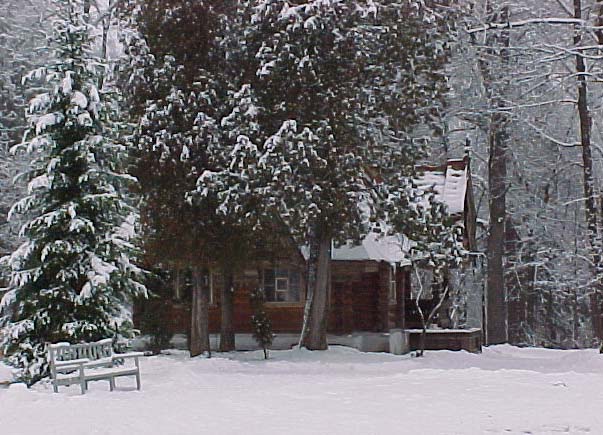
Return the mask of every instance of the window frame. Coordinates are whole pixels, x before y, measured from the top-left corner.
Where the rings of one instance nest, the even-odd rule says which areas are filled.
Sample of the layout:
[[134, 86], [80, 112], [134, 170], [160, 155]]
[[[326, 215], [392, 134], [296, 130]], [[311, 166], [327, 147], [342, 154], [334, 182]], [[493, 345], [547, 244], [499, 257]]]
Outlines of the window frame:
[[[191, 295], [192, 287], [189, 287], [186, 274], [190, 272], [185, 270], [180, 270], [179, 272], [175, 272], [173, 279], [178, 281], [178, 285], [172, 280], [172, 290], [173, 288], [171, 299], [176, 303], [183, 303], [191, 300]], [[203, 285], [209, 287], [209, 295], [208, 306], [213, 307], [218, 306], [218, 299], [215, 290], [215, 285], [217, 272], [213, 269], [210, 269], [208, 274], [203, 277]], [[176, 278], [176, 274], [179, 274], [179, 278]]]
[[[305, 288], [303, 280], [303, 274], [298, 267], [289, 265], [282, 265], [279, 264], [275, 265], [265, 266], [261, 268], [260, 284], [266, 298], [265, 302], [267, 305], [290, 306], [303, 306], [305, 299]], [[286, 299], [290, 296], [292, 288], [292, 283], [291, 274], [294, 273], [298, 275], [299, 288], [297, 289], [298, 293], [298, 300], [277, 300], [279, 293], [284, 294]], [[266, 271], [271, 270], [274, 276], [273, 287], [274, 300], [267, 299], [266, 285]], [[279, 282], [286, 282], [286, 290], [279, 288]], [[287, 276], [282, 276], [284, 271], [286, 271]]]

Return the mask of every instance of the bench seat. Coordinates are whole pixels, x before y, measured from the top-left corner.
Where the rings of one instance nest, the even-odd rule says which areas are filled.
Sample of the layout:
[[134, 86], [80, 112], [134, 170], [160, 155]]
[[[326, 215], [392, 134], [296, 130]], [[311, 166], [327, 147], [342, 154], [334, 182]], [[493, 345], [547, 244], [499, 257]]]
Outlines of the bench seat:
[[[84, 343], [72, 345], [68, 343], [49, 344], [49, 357], [51, 376], [54, 391], [58, 393], [58, 386], [66, 386], [74, 384], [80, 384], [83, 395], [88, 388], [88, 382], [108, 379], [111, 392], [115, 387], [115, 377], [132, 376], [136, 378], [137, 389], [140, 390], [140, 375], [139, 358], [145, 355], [141, 352], [133, 352], [121, 354], [113, 354], [112, 339], [107, 339], [92, 343]], [[125, 360], [134, 359], [134, 366], [125, 364]]]

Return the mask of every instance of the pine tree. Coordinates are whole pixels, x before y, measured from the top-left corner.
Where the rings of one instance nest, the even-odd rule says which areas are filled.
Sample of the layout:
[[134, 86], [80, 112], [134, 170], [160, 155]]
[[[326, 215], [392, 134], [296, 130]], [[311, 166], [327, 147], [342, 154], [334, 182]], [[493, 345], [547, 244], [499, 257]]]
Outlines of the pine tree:
[[262, 289], [256, 289], [250, 293], [250, 302], [253, 312], [251, 319], [253, 330], [252, 334], [254, 338], [263, 351], [265, 360], [269, 358], [269, 353], [268, 353], [273, 341], [273, 336], [271, 322], [264, 308], [265, 296]]
[[418, 122], [432, 123], [446, 87], [441, 69], [448, 56], [448, 12], [437, 13], [419, 1], [340, 2], [310, 1], [295, 5], [275, 0], [243, 2], [239, 16], [244, 17], [241, 40], [233, 57], [248, 71], [243, 75], [258, 102], [257, 121], [260, 127], [255, 137], [241, 136], [229, 168], [201, 178], [197, 189], [202, 191], [208, 183], [220, 184], [216, 179], [222, 179], [224, 208], [233, 208], [255, 195], [257, 212], [285, 226], [299, 246], [308, 245], [310, 254], [307, 281], [307, 305], [302, 340], [309, 349], [325, 349], [328, 294], [328, 273], [331, 241], [359, 240], [371, 227], [369, 220], [401, 212], [408, 203], [409, 183], [416, 160], [422, 155], [422, 147], [410, 139], [410, 131]]
[[30, 127], [24, 143], [16, 151], [26, 151], [32, 158], [31, 169], [24, 175], [28, 180], [28, 195], [14, 205], [11, 212], [25, 215], [28, 219], [20, 231], [25, 241], [11, 256], [4, 258], [11, 270], [9, 291], [2, 300], [6, 336], [3, 342], [8, 363], [22, 370], [21, 378], [31, 384], [45, 376], [48, 370], [45, 348], [47, 342], [67, 341], [72, 342], [95, 340], [115, 335], [115, 324], [123, 315], [123, 306], [132, 295], [146, 295], [146, 289], [140, 282], [143, 273], [133, 262], [136, 252], [134, 244], [137, 222], [135, 210], [126, 202], [125, 193], [133, 179], [122, 171], [127, 150], [116, 139], [115, 107], [110, 94], [96, 88], [105, 67], [94, 53], [84, 0], [52, 0], [56, 11], [51, 42], [54, 62], [29, 74], [28, 79], [45, 78], [52, 90], [37, 96], [31, 101], [28, 111]]
[[[219, 185], [211, 182], [212, 174], [228, 169], [234, 153], [257, 135], [257, 105], [250, 89], [241, 78], [246, 71], [239, 62], [241, 17], [229, 8], [235, 2], [170, 0], [131, 1], [134, 13], [126, 15], [133, 31], [126, 46], [129, 53], [129, 63], [125, 70], [131, 104], [130, 113], [138, 126], [133, 137], [133, 144], [139, 155], [136, 172], [141, 181], [146, 251], [152, 261], [163, 266], [201, 268], [218, 267], [223, 273], [225, 281], [220, 298], [221, 316], [220, 351], [234, 350], [234, 329], [233, 274], [244, 265], [253, 247], [253, 228], [258, 220], [242, 219], [250, 210], [244, 201], [217, 210], [221, 204], [216, 197]], [[201, 304], [192, 303], [200, 308], [203, 319], [195, 319], [194, 325], [201, 325], [201, 339], [204, 344], [195, 347], [194, 355], [209, 345], [206, 310]], [[199, 180], [203, 180], [198, 193], [190, 195]]]
[[194, 201], [187, 199], [187, 194], [195, 188], [197, 180], [205, 170], [221, 163], [214, 150], [219, 146], [219, 121], [226, 111], [219, 103], [225, 93], [215, 69], [221, 64], [216, 35], [221, 18], [218, 10], [222, 3], [217, 1], [156, 0], [148, 1], [130, 0], [122, 17], [128, 29], [125, 47], [128, 53], [123, 73], [125, 88], [128, 95], [129, 113], [136, 128], [130, 142], [137, 152], [134, 173], [139, 177], [142, 200], [142, 215], [146, 255], [155, 266], [178, 268], [192, 268], [196, 284], [193, 290], [191, 340], [191, 355], [195, 356], [209, 351], [208, 306], [209, 297], [207, 287], [201, 284], [203, 274], [212, 266], [212, 253], [221, 246], [215, 242], [224, 229], [221, 220], [216, 218], [215, 205], [210, 198]]

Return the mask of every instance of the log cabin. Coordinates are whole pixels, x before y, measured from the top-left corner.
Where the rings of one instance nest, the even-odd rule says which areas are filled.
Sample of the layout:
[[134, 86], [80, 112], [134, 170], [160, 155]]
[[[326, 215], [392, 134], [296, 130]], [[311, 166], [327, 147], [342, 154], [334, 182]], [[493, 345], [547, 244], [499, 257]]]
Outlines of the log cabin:
[[[392, 329], [409, 329], [421, 327], [416, 301], [412, 299], [412, 283], [411, 264], [407, 257], [408, 243], [403, 237], [393, 236], [380, 237], [371, 232], [359, 245], [346, 245], [332, 248], [330, 284], [331, 288], [328, 323], [329, 343], [355, 345], [356, 341], [343, 338], [374, 334], [386, 334]], [[271, 260], [259, 259], [249, 264], [243, 271], [234, 277], [234, 329], [238, 336], [251, 334], [252, 330], [250, 319], [252, 314], [249, 298], [252, 289], [263, 288], [266, 299], [266, 311], [271, 320], [273, 332], [278, 335], [291, 337], [284, 346], [293, 346], [302, 326], [305, 298], [305, 278], [306, 260], [303, 249], [292, 247], [273, 253]], [[457, 160], [450, 160], [439, 166], [423, 166], [419, 168], [421, 174], [415, 181], [420, 189], [434, 191], [437, 199], [447, 204], [449, 212], [464, 227], [464, 243], [467, 249], [475, 250], [476, 212], [474, 202], [469, 157]], [[160, 333], [168, 337], [176, 335], [187, 336], [191, 325], [191, 277], [180, 273], [165, 279], [172, 284], [152, 289], [160, 298], [136, 302], [134, 312], [134, 325], [144, 333]], [[212, 335], [220, 332], [220, 291], [225, 281], [218, 271], [207, 270], [204, 281], [210, 292], [209, 327]], [[462, 339], [448, 332], [450, 347], [440, 337], [434, 340], [439, 348], [466, 349], [477, 351], [481, 349], [481, 331], [473, 331], [470, 345], [465, 344]], [[424, 310], [430, 309], [435, 302], [427, 298], [418, 302]], [[387, 350], [387, 346], [378, 345], [364, 348], [368, 350]]]

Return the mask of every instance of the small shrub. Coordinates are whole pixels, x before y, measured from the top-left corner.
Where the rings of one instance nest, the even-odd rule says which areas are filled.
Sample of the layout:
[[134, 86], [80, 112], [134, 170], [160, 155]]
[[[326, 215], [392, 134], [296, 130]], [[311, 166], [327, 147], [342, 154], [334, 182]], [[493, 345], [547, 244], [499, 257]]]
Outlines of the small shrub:
[[265, 296], [263, 290], [257, 289], [250, 294], [250, 302], [253, 310], [253, 314], [251, 320], [253, 328], [253, 336], [256, 341], [263, 351], [265, 359], [268, 359], [268, 349], [272, 346], [273, 336], [271, 322], [265, 310]]

